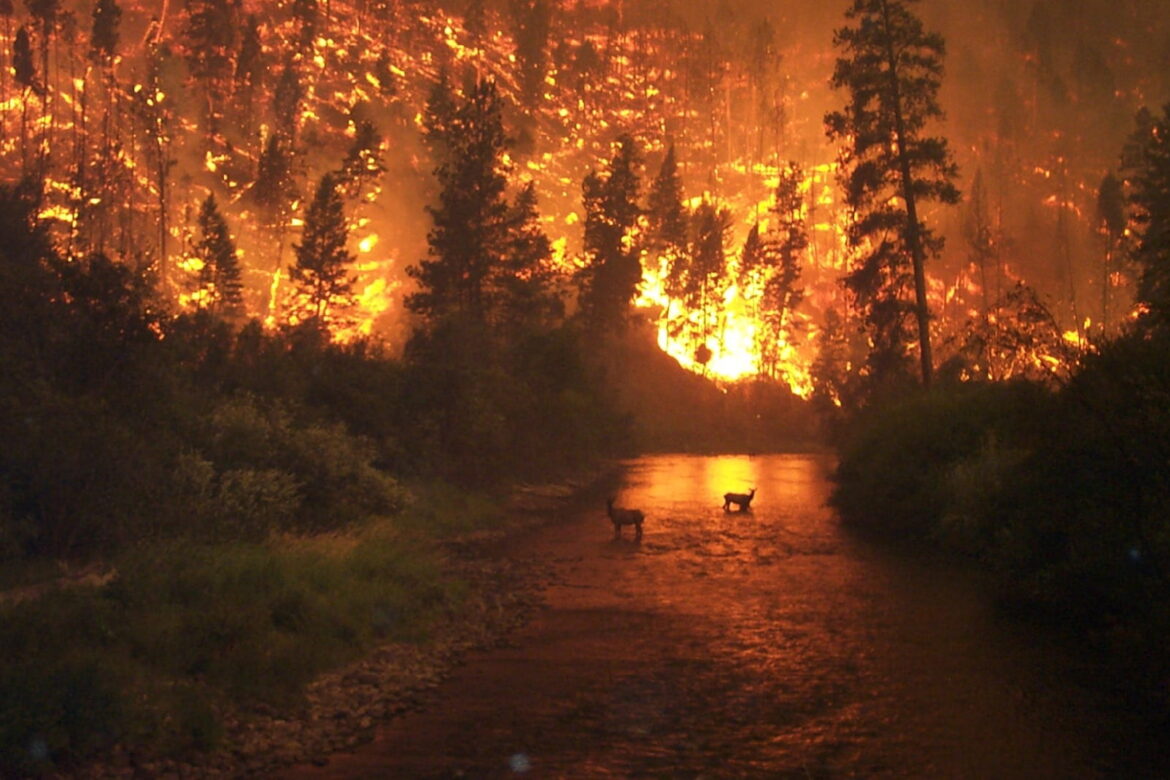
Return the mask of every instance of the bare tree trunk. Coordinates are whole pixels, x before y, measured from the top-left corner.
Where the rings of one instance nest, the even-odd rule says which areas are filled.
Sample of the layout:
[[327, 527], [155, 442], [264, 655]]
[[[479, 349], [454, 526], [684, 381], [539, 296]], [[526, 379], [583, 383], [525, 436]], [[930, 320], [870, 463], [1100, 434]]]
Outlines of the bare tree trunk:
[[1106, 236], [1107, 245], [1103, 260], [1101, 304], [1101, 335], [1105, 335], [1109, 329], [1110, 315], [1110, 298], [1112, 278], [1112, 266], [1115, 242], [1111, 234]]
[[156, 170], [158, 197], [158, 220], [159, 264], [160, 284], [166, 295], [169, 274], [168, 261], [168, 169], [167, 151], [165, 141], [160, 132], [156, 139], [156, 146], [158, 157], [156, 165]]
[[33, 92], [28, 88], [22, 89], [21, 104], [21, 127], [20, 136], [21, 158], [21, 167], [22, 175], [28, 175], [29, 158], [27, 125], [28, 123], [28, 105], [30, 92]]
[[51, 29], [49, 20], [45, 20], [42, 24], [40, 45], [41, 51], [43, 86], [40, 139], [38, 145], [38, 176], [42, 184], [48, 177], [53, 131], [55, 127], [54, 110], [54, 101], [52, 100], [53, 86], [56, 80], [51, 78], [50, 71], [50, 39]]

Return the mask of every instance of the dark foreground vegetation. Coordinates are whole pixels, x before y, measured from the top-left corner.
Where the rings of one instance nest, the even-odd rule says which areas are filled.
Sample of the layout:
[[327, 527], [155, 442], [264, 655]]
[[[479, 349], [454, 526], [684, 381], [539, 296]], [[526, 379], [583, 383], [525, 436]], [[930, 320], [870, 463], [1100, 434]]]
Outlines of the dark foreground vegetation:
[[[556, 477], [629, 447], [629, 436], [582, 357], [570, 326], [526, 334], [511, 351], [483, 343], [392, 360], [370, 344], [336, 345], [310, 324], [276, 331], [201, 314], [170, 316], [152, 297], [149, 282], [100, 256], [69, 261], [56, 254], [34, 217], [36, 204], [17, 189], [0, 191], [0, 276], [0, 573], [0, 766], [3, 774], [35, 772], [68, 765], [120, 742], [164, 754], [215, 747], [223, 704], [288, 701], [313, 675], [353, 658], [376, 641], [421, 639], [433, 617], [458, 608], [462, 586], [444, 574], [435, 540], [500, 522], [500, 495], [510, 481]], [[79, 572], [90, 576], [86, 587], [60, 585]]]
[[[1107, 652], [1110, 663], [1135, 684], [1133, 688], [1165, 705], [1170, 703], [1170, 405], [1170, 160], [1166, 147], [1170, 107], [1156, 117], [1144, 111], [1122, 157], [1126, 180], [1125, 214], [1132, 228], [1126, 252], [1126, 271], [1134, 280], [1136, 313], [1118, 336], [1105, 336], [1058, 381], [940, 384], [932, 391], [908, 390], [891, 377], [845, 430], [834, 501], [847, 521], [860, 528], [934, 544], [978, 559], [998, 574], [1006, 603], [1075, 630], [1080, 641]], [[995, 346], [984, 342], [974, 359], [985, 363], [995, 354]]]
[[[54, 253], [30, 214], [33, 205], [18, 192], [5, 191], [0, 208], [6, 242], [0, 267], [0, 385], [0, 566], [5, 594], [0, 601], [0, 773], [31, 773], [68, 765], [118, 743], [164, 755], [216, 746], [224, 705], [289, 701], [312, 676], [355, 657], [376, 641], [421, 639], [433, 617], [458, 606], [461, 586], [443, 574], [433, 540], [498, 518], [491, 496], [475, 498], [502, 478], [552, 475], [603, 454], [616, 424], [596, 401], [563, 332], [528, 345], [548, 361], [537, 369], [487, 372], [492, 365], [421, 365], [389, 360], [367, 345], [337, 347], [313, 327], [266, 333], [256, 322], [237, 329], [207, 315], [164, 317], [143, 280], [100, 257], [68, 263]], [[101, 587], [54, 587], [63, 573], [90, 572]], [[531, 423], [542, 416], [581, 421], [537, 437]]]
[[1059, 625], [1089, 647], [1106, 653], [1110, 664], [1139, 691], [1162, 705], [1170, 704], [1170, 579], [1170, 336], [1161, 329], [1120, 337], [1086, 358], [1074, 376], [1059, 389], [1033, 383], [945, 385], [863, 411], [844, 437], [833, 501], [847, 522], [859, 530], [938, 547], [978, 562], [995, 573], [1004, 605], [1028, 617]]
[[[728, 397], [703, 380], [685, 381], [661, 364], [645, 365], [653, 345], [636, 346], [635, 330], [594, 351], [573, 320], [511, 333], [506, 341], [448, 318], [416, 334], [404, 358], [391, 358], [374, 343], [335, 344], [314, 322], [275, 330], [202, 312], [175, 315], [154, 297], [152, 281], [102, 257], [66, 258], [56, 252], [35, 217], [36, 199], [15, 187], [0, 189], [0, 363], [0, 659], [0, 766], [2, 773], [34, 774], [75, 765], [118, 744], [149, 756], [215, 748], [226, 708], [294, 701], [308, 681], [384, 641], [422, 641], [434, 619], [457, 612], [467, 587], [444, 569], [441, 541], [461, 533], [501, 527], [508, 487], [522, 481], [554, 480], [645, 444], [675, 444], [661, 433], [685, 418], [699, 446], [717, 450], [765, 440], [748, 390]], [[656, 418], [636, 425], [629, 409], [656, 409]], [[788, 416], [799, 418], [798, 403], [783, 393]]]

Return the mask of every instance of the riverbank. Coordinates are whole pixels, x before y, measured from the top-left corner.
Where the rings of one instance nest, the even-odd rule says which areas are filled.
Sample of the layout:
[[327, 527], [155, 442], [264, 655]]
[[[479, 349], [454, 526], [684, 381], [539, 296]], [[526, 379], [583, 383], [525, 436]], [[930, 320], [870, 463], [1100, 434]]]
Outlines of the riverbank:
[[[552, 567], [540, 612], [501, 647], [473, 653], [427, 699], [427, 706], [388, 721], [369, 744], [333, 755], [326, 766], [301, 765], [275, 775], [282, 780], [442, 777], [507, 778], [524, 768], [530, 777], [1154, 777], [1167, 765], [1163, 734], [1093, 686], [1091, 668], [1042, 633], [1003, 619], [986, 598], [983, 582], [942, 561], [920, 560], [856, 538], [825, 505], [827, 457], [802, 455], [732, 456], [659, 455], [631, 459], [612, 491], [622, 505], [641, 509], [647, 517], [642, 541], [616, 540], [594, 504], [566, 513], [565, 520], [507, 540], [500, 549], [513, 559], [547, 561]], [[720, 492], [742, 483], [759, 488], [751, 513], [723, 512]]]
[[518, 627], [526, 623], [539, 607], [543, 568], [531, 561], [516, 563], [503, 560], [489, 560], [464, 552], [447, 560], [446, 574], [465, 583], [469, 592], [457, 609], [442, 617], [424, 642], [394, 642], [383, 644], [361, 660], [319, 678], [308, 687], [302, 703], [288, 707], [257, 706], [223, 714], [223, 744], [214, 752], [177, 759], [149, 759], [120, 747], [109, 758], [78, 773], [59, 774], [103, 778], [157, 776], [233, 777], [266, 774], [297, 763], [325, 763], [331, 754], [363, 744], [371, 738], [376, 727], [401, 714], [421, 707], [428, 693], [440, 684], [470, 651], [496, 646]]
[[[318, 676], [290, 701], [216, 701], [214, 712], [206, 713], [204, 731], [214, 730], [214, 743], [206, 749], [170, 749], [149, 743], [135, 748], [133, 739], [121, 740], [86, 764], [28, 773], [54, 777], [235, 776], [267, 774], [289, 765], [323, 763], [331, 754], [367, 742], [377, 726], [421, 706], [430, 692], [455, 669], [469, 652], [499, 645], [540, 608], [540, 594], [548, 575], [547, 566], [536, 559], [513, 559], [500, 554], [500, 546], [516, 536], [559, 519], [575, 502], [589, 500], [616, 470], [611, 463], [573, 480], [550, 485], [518, 486], [490, 522], [469, 520], [461, 531], [445, 530], [428, 542], [415, 535], [417, 558], [437, 561], [439, 582], [427, 585], [457, 595], [436, 602], [436, 614], [428, 616], [423, 630], [379, 642], [357, 659]], [[105, 588], [70, 584], [73, 594], [84, 598]], [[186, 684], [176, 678], [176, 689]]]
[[875, 539], [920, 547], [982, 570], [993, 580], [998, 605], [1023, 623], [1046, 626], [1063, 634], [1071, 645], [1095, 658], [1115, 687], [1124, 688], [1135, 706], [1164, 721], [1170, 711], [1170, 580], [1166, 575], [1170, 549], [1167, 413], [1165, 404], [1151, 400], [1166, 397], [1165, 351], [1143, 343], [1139, 345], [1160, 375], [1138, 361], [1120, 361], [1107, 350], [1086, 360], [1080, 371], [1061, 388], [1025, 383], [943, 385], [860, 411], [842, 438], [831, 503], [851, 530]]

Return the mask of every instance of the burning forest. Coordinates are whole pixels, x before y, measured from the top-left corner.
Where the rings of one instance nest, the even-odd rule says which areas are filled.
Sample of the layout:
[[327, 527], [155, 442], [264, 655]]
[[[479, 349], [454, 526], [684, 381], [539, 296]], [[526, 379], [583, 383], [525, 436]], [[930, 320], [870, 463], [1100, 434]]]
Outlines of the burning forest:
[[[642, 270], [634, 303], [664, 350], [687, 368], [722, 381], [765, 376], [811, 396], [816, 358], [844, 351], [848, 373], [864, 363], [865, 342], [840, 335], [858, 330], [844, 278], [865, 250], [848, 236], [857, 215], [841, 194], [840, 143], [827, 141], [822, 120], [844, 97], [827, 86], [835, 58], [831, 34], [841, 14], [725, 3], [717, 10], [677, 3], [216, 2], [151, 5], [110, 0], [80, 7], [53, 1], [6, 9], [0, 49], [6, 65], [0, 89], [3, 177], [36, 182], [40, 218], [49, 223], [55, 245], [72, 257], [100, 253], [152, 277], [161, 303], [182, 310], [210, 308], [277, 327], [322, 314], [335, 340], [374, 337], [402, 347], [412, 325], [403, 300], [415, 287], [405, 271], [426, 255], [430, 218], [421, 206], [435, 199], [436, 150], [425, 141], [436, 84], [458, 97], [477, 79], [496, 84], [509, 145], [499, 161], [511, 192], [532, 184], [539, 229], [550, 243], [546, 267], [571, 313], [577, 304], [572, 281], [591, 260], [584, 244], [583, 180], [610, 161], [619, 135], [632, 138], [644, 201], [626, 232]], [[957, 11], [928, 7], [950, 44], [939, 115], [930, 131], [948, 139], [958, 167], [962, 204], [930, 206], [923, 216], [946, 243], [926, 272], [931, 334], [943, 363], [965, 374], [998, 378], [1058, 369], [1098, 335], [1116, 332], [1132, 313], [1132, 277], [1120, 255], [1124, 226], [1106, 221], [1098, 201], [1103, 177], [1114, 170], [1135, 112], [1166, 90], [1151, 57], [1167, 34], [1137, 2], [1114, 14], [1090, 5], [1075, 13], [1043, 2], [1015, 10], [988, 1]], [[345, 294], [327, 303], [291, 275], [315, 191], [328, 174], [341, 195], [347, 257]], [[1038, 318], [1034, 355], [1013, 354], [1001, 331]]]
[[[399, 649], [437, 631], [439, 664], [532, 614], [511, 563], [474, 558], [514, 531], [566, 516], [581, 553], [551, 554], [670, 588], [629, 613], [655, 616], [696, 582], [735, 582], [697, 595], [686, 632], [715, 615], [705, 642], [734, 638], [735, 673], [710, 682], [722, 708], [783, 699], [766, 687], [727, 700], [724, 684], [795, 636], [828, 637], [822, 656], [841, 673], [825, 685], [850, 695], [874, 651], [837, 647], [839, 616], [788, 615], [799, 628], [760, 640], [793, 600], [734, 625], [781, 582], [806, 591], [802, 604], [832, 604], [847, 583], [908, 581], [857, 558], [851, 531], [913, 540], [992, 573], [1005, 602], [1070, 625], [1144, 681], [1170, 712], [1170, 473], [1170, 145], [1170, 20], [1160, 0], [841, 0], [829, 3], [737, 0], [0, 0], [0, 616], [0, 775], [57, 774], [108, 760], [114, 774], [240, 773], [315, 759], [305, 746], [328, 722], [353, 734], [408, 707], [379, 689], [368, 709], [312, 718], [295, 753], [253, 760], [253, 728], [286, 729], [273, 708], [304, 696], [311, 682], [390, 643]], [[793, 736], [841, 728], [822, 763], [784, 764], [795, 752], [748, 761], [756, 742], [694, 761], [742, 759], [743, 775], [855, 774], [835, 746], [904, 721], [898, 713], [858, 726], [874, 698], [863, 690], [839, 722], [819, 721]], [[637, 518], [637, 535], [595, 549], [577, 500], [611, 488], [605, 522]], [[866, 621], [901, 610], [857, 608], [857, 636], [883, 635]], [[664, 773], [660, 752], [612, 775]], [[880, 756], [871, 765], [933, 775], [939, 769]], [[788, 712], [822, 713], [822, 688]], [[661, 652], [700, 645], [693, 633]]]

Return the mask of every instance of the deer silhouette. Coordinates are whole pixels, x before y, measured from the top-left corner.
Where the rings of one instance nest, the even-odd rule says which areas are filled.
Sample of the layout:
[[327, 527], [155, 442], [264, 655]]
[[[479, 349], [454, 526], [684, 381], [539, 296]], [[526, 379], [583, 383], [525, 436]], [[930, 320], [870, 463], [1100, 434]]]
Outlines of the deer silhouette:
[[724, 502], [723, 507], [724, 511], [730, 511], [730, 507], [734, 504], [738, 507], [738, 511], [742, 512], [750, 510], [750, 504], [756, 492], [756, 488], [752, 488], [748, 494], [727, 492], [724, 496]]
[[641, 510], [620, 508], [614, 506], [615, 498], [608, 498], [607, 503], [607, 513], [614, 527], [614, 539], [621, 539], [621, 526], [626, 525], [633, 525], [635, 529], [635, 541], [640, 541], [642, 537], [642, 525], [645, 517]]

